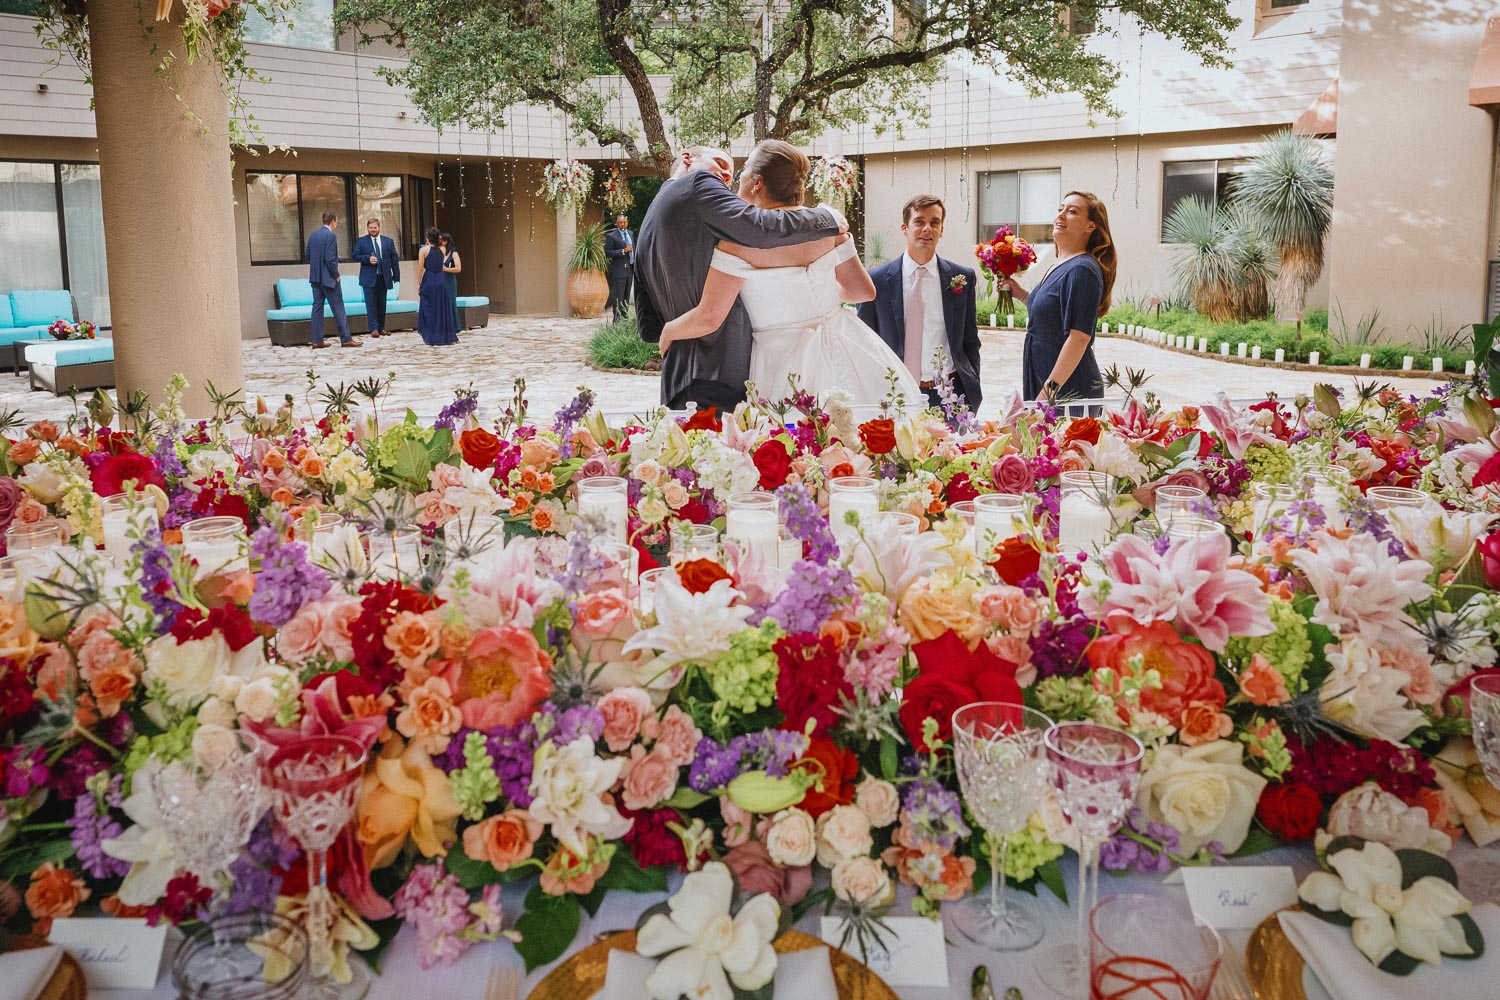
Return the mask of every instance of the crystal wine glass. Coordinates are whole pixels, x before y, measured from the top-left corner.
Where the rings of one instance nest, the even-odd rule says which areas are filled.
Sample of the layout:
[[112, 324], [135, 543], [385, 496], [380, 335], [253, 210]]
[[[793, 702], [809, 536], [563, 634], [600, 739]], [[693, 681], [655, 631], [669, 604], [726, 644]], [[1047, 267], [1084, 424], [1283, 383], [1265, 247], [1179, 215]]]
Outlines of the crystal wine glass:
[[1053, 721], [1041, 713], [1010, 702], [980, 702], [964, 706], [954, 713], [953, 728], [958, 776], [964, 797], [972, 815], [986, 833], [991, 873], [988, 901], [972, 896], [951, 909], [956, 927], [966, 938], [994, 952], [1020, 950], [1034, 946], [1042, 936], [1042, 926], [1033, 909], [1007, 900], [1004, 871], [1007, 839], [1024, 827], [1042, 800], [1050, 774], [1043, 740]]
[[1500, 674], [1483, 674], [1471, 680], [1469, 700], [1473, 739], [1478, 756], [1486, 776], [1494, 784], [1500, 788]]
[[1068, 722], [1055, 725], [1045, 734], [1046, 751], [1052, 766], [1054, 791], [1061, 810], [1079, 836], [1078, 916], [1075, 943], [1049, 948], [1037, 968], [1045, 985], [1064, 997], [1075, 998], [1087, 995], [1088, 944], [1087, 921], [1098, 895], [1098, 846], [1119, 828], [1132, 805], [1139, 782], [1144, 746], [1133, 735], [1107, 726], [1088, 722]]
[[360, 742], [344, 736], [328, 735], [302, 738], [284, 744], [270, 755], [265, 768], [265, 779], [271, 790], [275, 818], [307, 855], [308, 881], [306, 904], [309, 944], [314, 969], [326, 970], [309, 979], [308, 997], [320, 1000], [363, 995], [369, 988], [368, 975], [358, 963], [350, 963], [356, 974], [355, 984], [341, 985], [327, 976], [333, 945], [329, 935], [333, 902], [328, 886], [328, 849], [353, 816], [367, 752]]

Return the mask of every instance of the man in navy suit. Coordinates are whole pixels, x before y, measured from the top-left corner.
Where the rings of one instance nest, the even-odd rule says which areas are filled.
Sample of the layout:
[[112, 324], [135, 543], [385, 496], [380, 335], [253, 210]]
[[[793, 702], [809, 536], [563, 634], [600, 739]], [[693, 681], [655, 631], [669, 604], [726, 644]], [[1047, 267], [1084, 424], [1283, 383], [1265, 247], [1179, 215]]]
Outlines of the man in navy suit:
[[331, 308], [343, 347], [357, 347], [361, 344], [351, 337], [339, 278], [337, 237], [334, 228], [338, 218], [336, 212], [326, 211], [322, 215], [323, 225], [309, 237], [307, 251], [309, 266], [309, 278], [312, 289], [312, 309], [310, 321], [311, 347], [324, 349], [324, 302]]
[[977, 327], [975, 271], [936, 256], [936, 246], [942, 236], [945, 211], [944, 203], [935, 195], [925, 194], [912, 197], [903, 208], [902, 231], [908, 246], [900, 258], [870, 270], [877, 298], [859, 306], [858, 314], [904, 362], [921, 385], [931, 406], [940, 406], [940, 386], [946, 385], [953, 394], [961, 395], [969, 410], [977, 412], [982, 398], [980, 379], [980, 345]]
[[608, 232], [605, 237], [605, 251], [609, 261], [610, 302], [613, 307], [615, 319], [620, 319], [629, 304], [633, 276], [634, 238], [628, 228], [628, 217], [622, 214], [616, 217], [616, 229]]
[[400, 273], [398, 255], [394, 242], [390, 238], [380, 235], [381, 226], [378, 217], [367, 221], [367, 235], [354, 242], [353, 257], [360, 265], [359, 281], [365, 301], [369, 332], [372, 337], [389, 336], [386, 327], [387, 301], [388, 291], [400, 283]]

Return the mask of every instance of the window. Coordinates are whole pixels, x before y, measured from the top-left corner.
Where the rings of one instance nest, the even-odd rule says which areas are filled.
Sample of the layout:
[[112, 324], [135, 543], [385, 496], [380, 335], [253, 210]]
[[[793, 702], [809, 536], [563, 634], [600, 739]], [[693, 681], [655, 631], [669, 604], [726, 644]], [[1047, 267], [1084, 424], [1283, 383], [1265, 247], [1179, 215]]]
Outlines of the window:
[[1246, 162], [1244, 157], [1170, 162], [1163, 163], [1162, 209], [1161, 222], [1163, 227], [1178, 203], [1188, 198], [1196, 197], [1207, 203], [1222, 205], [1227, 199], [1234, 175], [1243, 170]]
[[1270, 10], [1289, 9], [1304, 5], [1309, 1], [1307, 0], [1269, 0], [1269, 6]]
[[333, 27], [333, 14], [334, 0], [295, 0], [292, 10], [278, 23], [272, 24], [252, 5], [246, 5], [242, 37], [249, 42], [328, 50], [336, 50], [336, 37]]
[[402, 176], [394, 175], [295, 173], [246, 173], [251, 263], [284, 265], [304, 262], [307, 237], [321, 225], [324, 211], [334, 211], [339, 217], [336, 231], [342, 260], [349, 260], [354, 240], [365, 234], [366, 219], [379, 217], [383, 230], [401, 249], [405, 216]]
[[435, 224], [434, 203], [434, 181], [428, 177], [408, 176], [406, 180], [406, 234], [409, 241], [407, 252], [411, 259], [415, 259], [425, 239], [426, 230]]
[[69, 290], [77, 298], [79, 316], [105, 328], [111, 326], [99, 185], [99, 167], [95, 164], [0, 161], [0, 295], [16, 289]]
[[0, 0], [0, 14], [11, 14], [34, 17], [40, 17], [41, 11], [41, 0]]
[[993, 238], [996, 230], [1003, 225], [1008, 225], [1022, 238], [1034, 243], [1051, 243], [1052, 227], [1061, 197], [1060, 168], [1014, 171], [997, 171], [981, 173], [978, 179], [979, 204], [977, 240], [982, 242]]

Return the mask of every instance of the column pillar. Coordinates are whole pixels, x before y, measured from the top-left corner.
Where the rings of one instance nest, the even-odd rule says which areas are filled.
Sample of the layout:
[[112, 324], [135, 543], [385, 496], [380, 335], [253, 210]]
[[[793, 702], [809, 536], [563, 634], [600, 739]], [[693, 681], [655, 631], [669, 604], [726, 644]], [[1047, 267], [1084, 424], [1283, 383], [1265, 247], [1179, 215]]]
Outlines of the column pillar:
[[569, 262], [577, 235], [577, 220], [576, 207], [571, 203], [553, 206], [556, 212], [557, 264], [557, 310], [560, 317], [568, 318], [573, 315], [567, 292], [567, 285], [570, 274]]
[[[191, 417], [210, 414], [206, 384], [210, 379], [221, 392], [243, 387], [237, 266], [227, 102], [219, 83], [218, 68], [205, 58], [189, 65], [177, 9], [173, 21], [152, 21], [151, 5], [119, 1], [89, 4], [88, 19], [118, 393], [123, 399], [139, 388], [160, 404], [168, 377], [181, 372], [190, 383], [182, 404]], [[180, 54], [163, 81], [155, 67], [167, 50]], [[140, 26], [142, 16], [154, 32], [149, 38]], [[184, 114], [184, 104], [198, 116], [195, 121]]]

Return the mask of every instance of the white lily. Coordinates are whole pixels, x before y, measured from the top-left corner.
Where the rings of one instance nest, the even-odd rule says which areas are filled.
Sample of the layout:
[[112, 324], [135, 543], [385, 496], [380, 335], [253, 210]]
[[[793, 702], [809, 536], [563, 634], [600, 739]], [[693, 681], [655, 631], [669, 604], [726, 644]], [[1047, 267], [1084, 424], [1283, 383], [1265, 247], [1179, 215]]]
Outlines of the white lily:
[[1395, 533], [1406, 546], [1409, 553], [1430, 563], [1439, 571], [1455, 567], [1468, 556], [1474, 544], [1494, 519], [1493, 514], [1448, 511], [1433, 501], [1419, 508], [1394, 508], [1384, 511]]
[[132, 780], [132, 794], [122, 803], [122, 809], [134, 824], [119, 836], [102, 840], [99, 845], [105, 854], [119, 860], [131, 862], [132, 866], [122, 882], [118, 895], [123, 903], [134, 906], [150, 905], [160, 899], [178, 868], [174, 849], [166, 834], [151, 786], [151, 778], [160, 768], [159, 762], [151, 758], [136, 772]]
[[637, 939], [637, 953], [649, 957], [664, 956], [646, 981], [653, 1000], [677, 1000], [680, 996], [696, 1000], [733, 1000], [731, 983], [743, 990], [757, 990], [771, 980], [778, 962], [771, 944], [777, 930], [781, 908], [768, 893], [751, 898], [732, 918], [729, 912], [735, 885], [728, 869], [722, 862], [712, 862], [685, 877], [680, 891], [668, 901], [669, 914], [655, 913], [640, 930]]
[[1299, 886], [1299, 898], [1324, 911], [1341, 911], [1353, 918], [1352, 933], [1354, 944], [1376, 966], [1397, 950], [1415, 959], [1439, 964], [1443, 954], [1464, 955], [1472, 953], [1457, 917], [1473, 907], [1449, 882], [1427, 875], [1403, 890], [1401, 864], [1394, 851], [1379, 842], [1369, 841], [1360, 849], [1349, 848], [1327, 857], [1336, 874], [1320, 872], [1311, 875]]
[[735, 602], [739, 595], [728, 580], [717, 580], [706, 592], [695, 594], [689, 591], [673, 576], [662, 578], [655, 595], [656, 626], [636, 632], [624, 645], [624, 652], [655, 650], [660, 652], [650, 663], [652, 679], [644, 686], [667, 688], [678, 680], [674, 668], [687, 661], [702, 659], [710, 660], [729, 649], [731, 637], [742, 629], [753, 608]]

